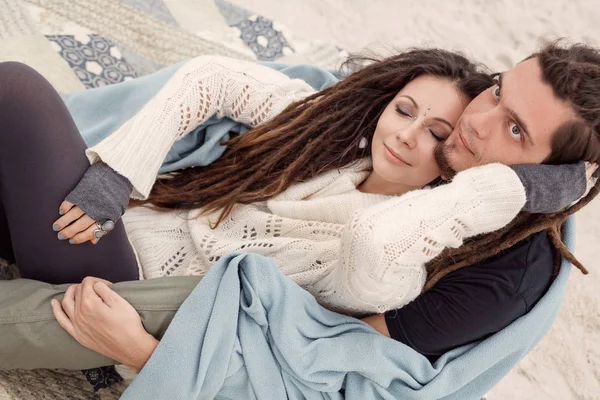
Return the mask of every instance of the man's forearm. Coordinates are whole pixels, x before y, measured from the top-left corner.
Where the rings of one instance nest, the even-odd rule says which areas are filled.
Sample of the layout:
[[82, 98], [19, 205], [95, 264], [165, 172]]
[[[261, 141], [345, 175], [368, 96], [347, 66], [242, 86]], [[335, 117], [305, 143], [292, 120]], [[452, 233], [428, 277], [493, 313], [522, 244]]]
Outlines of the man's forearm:
[[380, 333], [387, 337], [391, 337], [385, 319], [384, 314], [378, 314], [376, 315], [370, 316], [362, 319], [362, 321], [370, 325], [374, 329]]

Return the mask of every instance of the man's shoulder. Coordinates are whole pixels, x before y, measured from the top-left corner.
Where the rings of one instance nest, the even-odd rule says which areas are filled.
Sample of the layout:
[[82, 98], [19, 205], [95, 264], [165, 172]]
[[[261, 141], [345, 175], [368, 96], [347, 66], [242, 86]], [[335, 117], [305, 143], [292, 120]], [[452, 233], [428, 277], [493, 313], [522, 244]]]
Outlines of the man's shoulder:
[[553, 257], [553, 248], [549, 237], [547, 231], [542, 231], [533, 234], [515, 244], [511, 247], [504, 250], [495, 256], [488, 259], [481, 263], [481, 266], [494, 266], [504, 269], [517, 269], [521, 270], [528, 269], [530, 265], [538, 266], [545, 265], [549, 260], [552, 265]]
[[505, 292], [512, 293], [523, 300], [527, 311], [538, 301], [548, 288], [551, 281], [554, 267], [554, 253], [550, 238], [545, 230], [531, 235], [495, 256], [477, 264], [457, 271], [463, 273], [455, 278], [475, 281], [479, 285], [489, 285], [495, 288], [502, 287]]

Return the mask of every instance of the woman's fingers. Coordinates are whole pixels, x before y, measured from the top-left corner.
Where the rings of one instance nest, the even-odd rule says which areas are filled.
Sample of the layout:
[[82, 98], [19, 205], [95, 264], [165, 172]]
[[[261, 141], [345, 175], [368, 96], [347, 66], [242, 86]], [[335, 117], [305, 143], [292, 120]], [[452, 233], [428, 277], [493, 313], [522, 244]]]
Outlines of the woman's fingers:
[[[75, 207], [64, 216], [60, 219], [58, 225], [61, 229], [58, 233], [58, 239], [63, 240], [69, 239], [70, 244], [79, 244], [94, 238], [93, 234], [93, 230], [89, 228], [95, 228], [95, 221], [81, 210], [79, 207]], [[79, 215], [78, 219], [63, 227], [61, 220], [66, 217], [70, 218], [76, 216]]]
[[70, 240], [70, 244], [80, 244], [89, 241], [93, 244], [97, 243], [99, 239], [94, 236], [94, 232], [98, 229], [94, 220], [92, 220], [87, 215], [81, 218], [89, 218], [92, 222], [92, 224], [88, 226], [85, 230], [80, 232], [72, 237]]
[[69, 244], [81, 244], [89, 241], [93, 244], [97, 244], [100, 238], [95, 237], [94, 232], [98, 229], [96, 225], [96, 221], [90, 217], [79, 207], [65, 200], [60, 206], [59, 211], [64, 213], [64, 215], [53, 223], [53, 230], [57, 232], [57, 236], [59, 240], [69, 240]]
[[74, 204], [69, 202], [65, 200], [66, 201], [63, 201], [59, 207], [59, 213], [61, 216], [65, 214], [74, 207]]
[[54, 231], [61, 233], [62, 230], [85, 214], [83, 210], [77, 206], [71, 208], [67, 213], [60, 218], [54, 222], [52, 227]]
[[[53, 226], [53, 230], [57, 232], [59, 231], [76, 219], [80, 217], [77, 215], [79, 211], [83, 214], [83, 211], [77, 207], [75, 207], [71, 202], [64, 201], [59, 207], [59, 214], [63, 216], [58, 219], [59, 220], [54, 221]], [[70, 212], [73, 211], [73, 213]]]

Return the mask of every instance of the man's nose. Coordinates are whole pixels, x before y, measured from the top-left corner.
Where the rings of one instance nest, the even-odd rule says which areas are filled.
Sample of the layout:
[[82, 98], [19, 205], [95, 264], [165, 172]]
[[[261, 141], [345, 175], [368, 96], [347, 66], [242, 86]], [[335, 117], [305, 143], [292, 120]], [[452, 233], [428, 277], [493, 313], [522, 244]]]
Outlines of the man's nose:
[[411, 149], [415, 147], [417, 143], [417, 138], [419, 133], [419, 129], [423, 127], [423, 124], [417, 120], [414, 120], [411, 124], [401, 129], [396, 132], [396, 137], [398, 141], [399, 141], [407, 147]]
[[480, 139], [484, 140], [490, 137], [492, 130], [493, 122], [495, 118], [493, 110], [488, 111], [476, 113], [469, 116], [469, 118], [463, 119], [462, 125], [463, 132], [471, 136], [475, 136]]

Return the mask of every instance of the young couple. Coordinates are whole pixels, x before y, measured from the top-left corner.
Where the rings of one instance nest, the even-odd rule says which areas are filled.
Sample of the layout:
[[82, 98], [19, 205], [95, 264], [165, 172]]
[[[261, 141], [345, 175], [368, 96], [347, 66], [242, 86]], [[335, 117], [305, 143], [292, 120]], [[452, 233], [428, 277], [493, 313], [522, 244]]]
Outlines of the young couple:
[[[59, 95], [37, 72], [19, 63], [0, 63], [0, 257], [16, 260], [23, 280], [0, 282], [2, 324], [1, 368], [89, 368], [104, 364], [107, 359], [73, 344], [69, 334], [85, 347], [139, 371], [151, 355], [175, 310], [165, 311], [164, 304], [180, 303], [215, 262], [232, 251], [252, 252], [274, 258], [283, 273], [312, 294], [326, 308], [359, 317], [383, 334], [408, 345], [433, 361], [448, 350], [495, 333], [529, 311], [546, 291], [563, 255], [585, 272], [561, 241], [561, 228], [567, 217], [586, 205], [598, 192], [593, 174], [600, 159], [600, 52], [584, 45], [565, 46], [558, 42], [545, 47], [506, 72], [491, 76], [461, 55], [441, 50], [414, 50], [371, 63], [327, 89], [316, 93], [310, 86], [261, 65], [217, 57], [198, 57], [184, 64], [153, 99], [110, 136], [88, 150]], [[171, 145], [214, 115], [227, 117], [255, 128], [230, 140], [225, 154], [210, 166], [185, 169], [157, 179], [158, 171]], [[145, 309], [136, 311], [124, 298], [144, 299]], [[158, 322], [142, 325], [138, 311], [151, 320], [154, 309]], [[26, 318], [51, 312], [56, 319]]]

